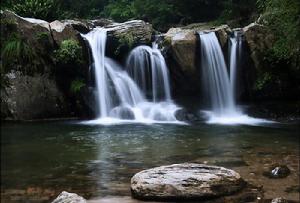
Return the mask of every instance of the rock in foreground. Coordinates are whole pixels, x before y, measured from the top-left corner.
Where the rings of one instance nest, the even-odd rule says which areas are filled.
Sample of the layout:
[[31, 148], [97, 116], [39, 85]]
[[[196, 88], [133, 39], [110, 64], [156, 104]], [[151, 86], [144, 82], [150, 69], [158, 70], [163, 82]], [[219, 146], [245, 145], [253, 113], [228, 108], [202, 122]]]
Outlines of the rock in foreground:
[[82, 197], [74, 193], [69, 193], [64, 191], [51, 203], [86, 203], [87, 201]]
[[193, 200], [217, 197], [232, 194], [240, 190], [244, 187], [245, 183], [242, 179], [239, 174], [232, 170], [216, 166], [212, 166], [201, 164], [186, 163], [182, 164], [176, 164], [167, 166], [163, 166], [142, 171], [134, 175], [131, 180], [131, 190], [134, 198], [145, 200]]

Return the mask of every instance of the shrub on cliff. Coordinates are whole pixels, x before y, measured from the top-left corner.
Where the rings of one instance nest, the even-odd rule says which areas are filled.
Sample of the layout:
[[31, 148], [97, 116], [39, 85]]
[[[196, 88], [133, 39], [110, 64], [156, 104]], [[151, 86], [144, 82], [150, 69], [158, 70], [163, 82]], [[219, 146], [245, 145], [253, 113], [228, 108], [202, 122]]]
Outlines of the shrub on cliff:
[[82, 64], [83, 60], [82, 49], [78, 42], [72, 39], [68, 39], [70, 40], [64, 40], [61, 44], [59, 48], [59, 49], [54, 52], [55, 58], [55, 62], [59, 65], [65, 66], [70, 65], [78, 65]]

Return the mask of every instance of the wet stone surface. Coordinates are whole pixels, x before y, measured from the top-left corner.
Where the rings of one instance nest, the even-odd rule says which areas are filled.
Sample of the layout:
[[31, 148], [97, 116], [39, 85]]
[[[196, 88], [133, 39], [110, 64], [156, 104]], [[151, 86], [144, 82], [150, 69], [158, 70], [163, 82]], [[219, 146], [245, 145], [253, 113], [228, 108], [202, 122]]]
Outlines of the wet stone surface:
[[212, 166], [202, 164], [184, 163], [158, 167], [142, 171], [134, 175], [131, 180], [131, 191], [134, 198], [148, 200], [194, 200], [228, 195], [236, 192], [242, 189], [245, 185], [245, 183], [242, 179], [239, 174], [234, 171], [222, 167]]

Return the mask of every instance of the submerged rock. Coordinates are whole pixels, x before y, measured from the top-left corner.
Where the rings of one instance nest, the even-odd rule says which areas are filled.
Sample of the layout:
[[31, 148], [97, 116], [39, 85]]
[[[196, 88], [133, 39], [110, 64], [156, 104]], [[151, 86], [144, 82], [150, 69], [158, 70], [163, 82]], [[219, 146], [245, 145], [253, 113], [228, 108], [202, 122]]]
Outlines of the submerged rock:
[[264, 171], [263, 174], [265, 176], [271, 178], [284, 178], [286, 177], [290, 174], [290, 170], [287, 166], [283, 165], [279, 165], [277, 164], [270, 167], [268, 171]]
[[199, 114], [197, 113], [192, 112], [185, 109], [181, 109], [177, 111], [176, 110], [175, 116], [177, 120], [181, 121], [194, 122], [201, 121], [203, 120]]
[[82, 197], [74, 193], [69, 193], [65, 191], [63, 191], [56, 199], [51, 202], [54, 203], [86, 203], [87, 201]]
[[146, 200], [193, 200], [209, 198], [222, 196], [232, 194], [242, 189], [245, 185], [245, 183], [238, 173], [232, 170], [221, 167], [190, 163], [185, 163], [183, 164], [176, 164], [167, 166], [163, 166], [142, 171], [134, 175], [131, 180], [131, 191], [134, 198]]
[[271, 203], [287, 203], [289, 202], [285, 199], [281, 197], [277, 198], [272, 199]]

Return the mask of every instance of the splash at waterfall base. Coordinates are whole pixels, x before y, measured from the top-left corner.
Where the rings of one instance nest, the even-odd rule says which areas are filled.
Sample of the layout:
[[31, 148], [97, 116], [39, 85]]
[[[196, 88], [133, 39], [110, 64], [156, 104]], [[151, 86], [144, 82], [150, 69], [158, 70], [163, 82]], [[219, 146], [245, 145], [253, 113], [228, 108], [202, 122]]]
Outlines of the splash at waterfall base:
[[[108, 124], [129, 123], [133, 122], [142, 123], [183, 123], [178, 121], [175, 116], [175, 112], [180, 108], [173, 103], [170, 96], [170, 91], [168, 74], [164, 59], [157, 48], [153, 51], [154, 55], [145, 56], [146, 58], [150, 57], [151, 71], [152, 82], [153, 100], [149, 101], [146, 97], [144, 92], [141, 91], [141, 87], [136, 84], [139, 80], [145, 81], [145, 78], [150, 76], [144, 74], [134, 77], [135, 82], [120, 65], [111, 59], [105, 56], [107, 30], [102, 28], [95, 28], [93, 31], [83, 36], [88, 42], [90, 46], [94, 62], [92, 65], [95, 71], [97, 114], [97, 119], [90, 121], [82, 122], [86, 124]], [[148, 67], [143, 67], [145, 59], [141, 58], [142, 59], [137, 58], [141, 61], [138, 68], [142, 69], [142, 70]], [[164, 97], [158, 99], [160, 90], [162, 88]], [[149, 46], [147, 53], [152, 54], [152, 50]], [[144, 49], [140, 49], [142, 53]]]
[[228, 74], [227, 68], [222, 50], [218, 40], [214, 32], [205, 33], [199, 32], [201, 47], [201, 63], [203, 87], [207, 101], [208, 101], [212, 109], [211, 111], [203, 111], [203, 112], [207, 118], [207, 123], [212, 124], [217, 124], [234, 125], [238, 124], [257, 125], [263, 123], [267, 123], [271, 122], [264, 119], [253, 118], [243, 114], [242, 110], [237, 107], [235, 95], [236, 89], [237, 72], [238, 64], [238, 56], [241, 51], [241, 42], [240, 37], [235, 31], [233, 37], [230, 38], [229, 42], [230, 58], [229, 62], [230, 68], [230, 73]]

